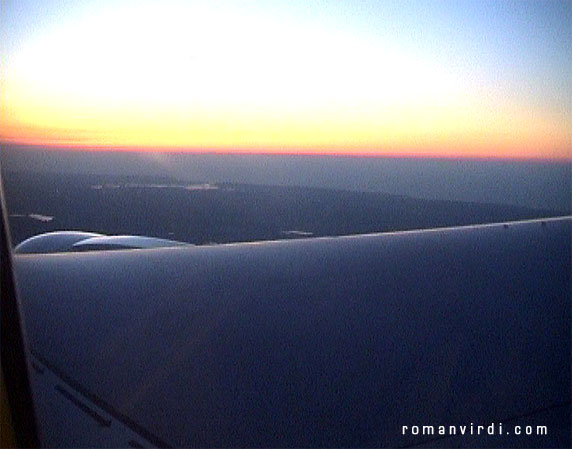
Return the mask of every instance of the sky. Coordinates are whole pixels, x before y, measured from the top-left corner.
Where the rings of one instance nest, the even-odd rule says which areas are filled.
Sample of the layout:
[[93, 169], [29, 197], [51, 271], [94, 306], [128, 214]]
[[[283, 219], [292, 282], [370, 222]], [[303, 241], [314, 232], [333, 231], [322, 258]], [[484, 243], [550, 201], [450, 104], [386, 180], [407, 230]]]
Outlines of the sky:
[[228, 153], [345, 154], [355, 155], [559, 159], [572, 159], [572, 0], [424, 1], [234, 1], [56, 1], [2, 0], [1, 9], [0, 143], [77, 148], [167, 150]]

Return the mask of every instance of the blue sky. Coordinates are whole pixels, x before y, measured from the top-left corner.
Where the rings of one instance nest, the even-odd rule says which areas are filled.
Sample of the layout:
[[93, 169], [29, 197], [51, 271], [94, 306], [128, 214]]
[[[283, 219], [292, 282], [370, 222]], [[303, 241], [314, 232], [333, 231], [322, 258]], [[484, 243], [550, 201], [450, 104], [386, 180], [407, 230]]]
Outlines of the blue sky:
[[[62, 1], [3, 1], [2, 6], [2, 51], [4, 116], [16, 119], [3, 123], [2, 139], [13, 141], [37, 140], [46, 133], [57, 142], [85, 139], [93, 144], [103, 135], [102, 145], [120, 142], [137, 145], [136, 134], [145, 120], [137, 117], [137, 107], [158, 108], [178, 97], [184, 100], [163, 114], [174, 123], [192, 123], [192, 136], [182, 136], [183, 129], [156, 123], [153, 136], [145, 136], [152, 144], [197, 147], [239, 147], [324, 148], [328, 145], [357, 148], [391, 148], [396, 151], [430, 152], [449, 144], [459, 154], [482, 154], [486, 141], [501, 154], [515, 152], [517, 147], [529, 145], [524, 153], [564, 156], [570, 143], [572, 116], [572, 1], [358, 1], [212, 1], [208, 2]], [[135, 88], [110, 79], [100, 91], [88, 92], [113, 69], [120, 73], [141, 71], [146, 57], [154, 74], [146, 82], [156, 94], [151, 100], [143, 87], [131, 94], [130, 104], [115, 118], [112, 105], [123, 104], [122, 92]], [[185, 70], [180, 61], [198, 51], [204, 83], [216, 78], [196, 105], [187, 85], [178, 85], [160, 74]], [[90, 81], [81, 93], [70, 73], [75, 62], [95, 67], [78, 75]], [[94, 105], [92, 121], [77, 121], [79, 103]], [[114, 47], [137, 51], [131, 68]], [[234, 93], [260, 73], [267, 75], [244, 88], [244, 98], [234, 98]], [[237, 71], [243, 60], [242, 77], [219, 78], [220, 71]], [[173, 85], [165, 99], [157, 99], [158, 86]], [[195, 35], [195, 47], [186, 42], [195, 27], [203, 25], [205, 30]], [[320, 120], [290, 120], [310, 112]], [[106, 128], [95, 126], [100, 117], [111, 117]], [[74, 136], [56, 136], [63, 129], [76, 129]], [[291, 88], [282, 97], [275, 95], [279, 85]], [[166, 35], [180, 26], [179, 41]], [[282, 72], [268, 70], [269, 63], [282, 66]], [[55, 96], [65, 106], [49, 106]], [[357, 111], [358, 116], [346, 116], [343, 109]], [[309, 82], [295, 72], [308, 71]], [[195, 119], [200, 115], [211, 115], [210, 121]], [[108, 97], [108, 106], [93, 100]], [[236, 117], [238, 109], [251, 119]], [[132, 124], [120, 121], [131, 114]], [[326, 90], [321, 80], [331, 83]], [[119, 21], [108, 26], [108, 19]], [[267, 130], [255, 129], [258, 123]], [[276, 85], [267, 84], [274, 77]]]

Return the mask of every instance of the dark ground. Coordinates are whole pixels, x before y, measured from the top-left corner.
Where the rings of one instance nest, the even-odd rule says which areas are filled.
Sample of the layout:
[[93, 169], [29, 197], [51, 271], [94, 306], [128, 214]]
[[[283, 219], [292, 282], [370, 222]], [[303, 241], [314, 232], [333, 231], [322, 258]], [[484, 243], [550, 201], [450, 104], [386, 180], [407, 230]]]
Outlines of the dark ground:
[[[3, 174], [13, 243], [16, 244], [33, 235], [54, 230], [79, 230], [111, 234], [133, 234], [172, 239], [198, 244], [219, 243], [341, 235], [486, 223], [535, 218], [557, 215], [554, 211], [504, 205], [421, 199], [388, 194], [302, 187], [268, 186], [237, 184], [215, 184], [207, 188], [186, 188], [191, 184], [164, 177], [137, 176], [127, 177], [94, 175], [54, 174], [29, 171], [8, 171]], [[48, 217], [43, 221], [28, 216], [38, 214]]]

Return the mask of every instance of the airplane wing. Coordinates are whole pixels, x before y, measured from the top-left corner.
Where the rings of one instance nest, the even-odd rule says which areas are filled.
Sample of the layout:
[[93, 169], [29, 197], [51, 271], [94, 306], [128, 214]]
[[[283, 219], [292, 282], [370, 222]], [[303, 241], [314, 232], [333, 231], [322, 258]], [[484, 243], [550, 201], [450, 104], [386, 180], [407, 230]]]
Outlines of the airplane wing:
[[[14, 257], [32, 357], [34, 392], [46, 447], [110, 446], [151, 447], [570, 447], [571, 406], [571, 257], [572, 217], [513, 223], [342, 237], [206, 246], [47, 254], [21, 254]], [[538, 426], [546, 426], [547, 435], [537, 435]]]

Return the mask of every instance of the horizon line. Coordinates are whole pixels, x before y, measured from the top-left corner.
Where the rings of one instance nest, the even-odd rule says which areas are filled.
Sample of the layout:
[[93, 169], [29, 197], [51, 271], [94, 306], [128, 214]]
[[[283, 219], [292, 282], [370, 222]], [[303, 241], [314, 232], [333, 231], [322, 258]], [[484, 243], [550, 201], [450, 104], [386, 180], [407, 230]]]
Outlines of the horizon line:
[[293, 156], [316, 157], [332, 157], [390, 159], [420, 159], [479, 160], [545, 162], [572, 162], [572, 154], [565, 156], [545, 156], [539, 155], [535, 156], [499, 155], [452, 154], [445, 152], [422, 153], [413, 151], [405, 152], [394, 151], [381, 152], [373, 150], [351, 151], [322, 151], [310, 148], [306, 149], [279, 149], [273, 150], [238, 147], [230, 148], [206, 147], [137, 146], [133, 145], [117, 146], [106, 145], [64, 144], [59, 145], [4, 141], [0, 140], [0, 148], [15, 150], [39, 150], [69, 152], [74, 151], [82, 152], [137, 153], [153, 153], [205, 155], [244, 156]]

